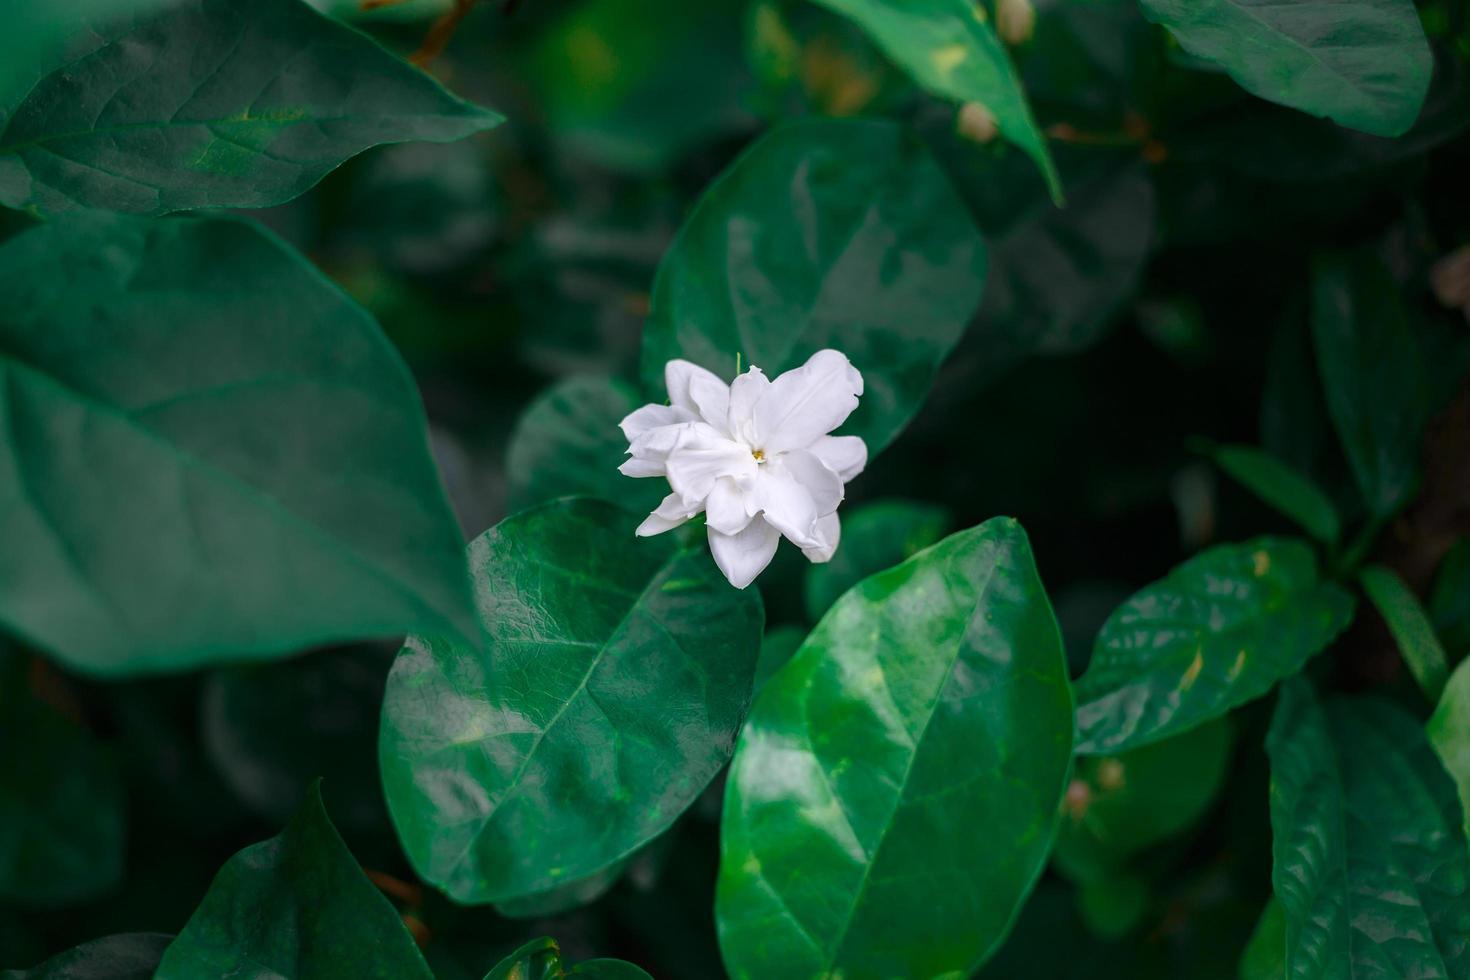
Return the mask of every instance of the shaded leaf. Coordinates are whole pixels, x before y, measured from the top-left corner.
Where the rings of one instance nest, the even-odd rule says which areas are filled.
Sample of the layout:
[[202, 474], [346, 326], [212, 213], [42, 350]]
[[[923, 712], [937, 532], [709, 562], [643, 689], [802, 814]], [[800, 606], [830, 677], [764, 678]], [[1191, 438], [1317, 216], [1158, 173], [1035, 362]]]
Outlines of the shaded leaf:
[[1333, 502], [1306, 477], [1268, 453], [1250, 446], [1236, 445], [1219, 445], [1208, 448], [1208, 455], [1228, 474], [1266, 503], [1290, 518], [1318, 540], [1330, 544], [1336, 542], [1340, 534], [1340, 521]]
[[423, 413], [412, 378], [371, 319], [285, 246], [250, 224], [185, 218], [160, 223], [94, 213], [58, 220], [12, 239], [0, 251], [0, 430], [7, 434], [0, 457], [0, 539], [0, 622], [78, 669], [105, 675], [185, 669], [220, 660], [274, 657], [317, 643], [420, 629], [457, 629], [474, 636], [460, 534], [429, 455]]
[[1286, 980], [1285, 958], [1286, 936], [1286, 923], [1284, 910], [1280, 902], [1273, 897], [1267, 904], [1243, 954], [1238, 975], [1240, 980]]
[[1398, 574], [1383, 566], [1371, 565], [1360, 571], [1360, 582], [1365, 592], [1384, 619], [1404, 660], [1420, 687], [1432, 703], [1438, 702], [1449, 675], [1447, 658], [1422, 605]]
[[634, 965], [620, 960], [604, 959], [587, 960], [566, 970], [557, 942], [548, 937], [542, 937], [528, 943], [510, 955], [487, 974], [483, 980], [560, 980], [565, 977], [586, 977], [590, 980], [649, 980], [649, 974]]
[[1110, 617], [1097, 638], [1088, 671], [1077, 683], [1079, 752], [1093, 754], [1137, 747], [1199, 725], [1266, 693], [1279, 680], [1296, 672], [1309, 658], [1324, 648], [1351, 621], [1355, 601], [1345, 590], [1320, 578], [1311, 546], [1296, 539], [1258, 538], [1250, 542], [1212, 547], [1174, 569], [1167, 577], [1139, 591]]
[[1458, 659], [1470, 654], [1470, 538], [1461, 538], [1446, 555], [1438, 569], [1429, 599], [1428, 608], [1436, 630], [1451, 655]]
[[142, 933], [130, 933], [110, 936], [88, 942], [61, 953], [28, 970], [0, 970], [0, 980], [153, 980], [154, 972], [173, 937], [164, 934]]
[[972, 971], [999, 943], [1045, 862], [1071, 757], [1071, 699], [1060, 635], [1022, 530], [1012, 519], [996, 519], [957, 534], [854, 587], [829, 611], [791, 662], [764, 687], [742, 732], [726, 789], [716, 913], [726, 968], [735, 977], [836, 975], [853, 978], [955, 974]]
[[871, 575], [903, 561], [940, 540], [952, 521], [942, 507], [904, 500], [870, 502], [843, 516], [841, 538], [838, 549], [828, 563], [811, 565], [806, 569], [805, 593], [807, 615], [814, 622], [819, 620], [829, 607], [852, 586]]
[[717, 570], [703, 543], [684, 551], [672, 535], [635, 539], [637, 518], [605, 502], [570, 498], [512, 516], [473, 541], [468, 549], [487, 646], [481, 655], [444, 636], [410, 637], [390, 674], [380, 736], [380, 763], [389, 806], [405, 849], [419, 874], [462, 902], [499, 901], [541, 893], [602, 871], [660, 833], [695, 800], [726, 762], [750, 697], [762, 626], [759, 593], [732, 589]]

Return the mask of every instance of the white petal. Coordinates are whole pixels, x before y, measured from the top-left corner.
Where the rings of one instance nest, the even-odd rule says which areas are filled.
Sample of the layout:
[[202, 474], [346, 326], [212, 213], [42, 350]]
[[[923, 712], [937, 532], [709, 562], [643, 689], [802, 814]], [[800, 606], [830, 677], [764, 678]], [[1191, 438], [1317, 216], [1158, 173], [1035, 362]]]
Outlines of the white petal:
[[734, 438], [754, 444], [755, 434], [753, 415], [754, 408], [770, 386], [770, 382], [758, 367], [752, 366], [743, 374], [736, 377], [730, 388], [727, 432]]
[[666, 475], [664, 463], [656, 459], [648, 458], [631, 457], [623, 462], [619, 467], [619, 472], [626, 476], [638, 478], [647, 477], [660, 477]]
[[727, 421], [731, 388], [707, 371], [691, 376], [688, 389], [690, 400], [695, 404], [701, 417], [715, 428], [728, 435]]
[[730, 477], [740, 481], [749, 479], [757, 464], [747, 447], [716, 434], [710, 427], [693, 423], [668, 455], [665, 464], [670, 486], [687, 501], [704, 500], [713, 489], [716, 481], [722, 477]]
[[803, 450], [794, 450], [783, 454], [778, 459], [779, 465], [811, 495], [818, 515], [824, 516], [835, 511], [844, 498], [843, 483], [839, 475], [826, 465], [813, 453]]
[[768, 465], [762, 468], [754, 487], [755, 499], [766, 521], [799, 547], [819, 547], [822, 543], [816, 532], [817, 519], [822, 516], [810, 491], [780, 465]]
[[839, 351], [824, 350], [816, 353], [801, 367], [786, 372], [776, 378], [754, 408], [754, 421], [758, 439], [756, 446], [769, 454], [809, 446], [819, 438], [840, 426], [857, 406], [863, 387], [861, 375]]
[[641, 537], [659, 534], [677, 527], [683, 524], [698, 512], [698, 508], [690, 508], [681, 499], [678, 494], [672, 493], [665, 497], [658, 507], [634, 530], [636, 535]]
[[676, 359], [667, 362], [665, 370], [665, 383], [671, 405], [693, 413], [700, 413], [698, 405], [691, 393], [691, 386], [696, 379], [700, 380], [702, 389], [708, 390], [709, 382], [727, 388], [721, 380], [711, 372], [686, 360]]
[[856, 436], [822, 436], [809, 447], [809, 451], [830, 469], [837, 473], [841, 480], [845, 483], [850, 481], [864, 470], [867, 460], [867, 448], [863, 438]]
[[705, 503], [708, 526], [724, 534], [731, 535], [736, 534], [745, 529], [752, 519], [751, 509], [746, 506], [746, 498], [731, 478], [724, 478], [717, 480]]
[[820, 546], [802, 549], [802, 554], [814, 563], [824, 563], [829, 561], [833, 555], [840, 541], [840, 521], [837, 513], [833, 512], [819, 519], [817, 523], [817, 532], [821, 542]]
[[638, 437], [651, 429], [695, 420], [693, 413], [671, 405], [647, 404], [626, 416], [619, 424], [621, 430], [630, 443]]
[[752, 583], [759, 573], [766, 568], [774, 556], [780, 537], [776, 529], [763, 520], [755, 519], [743, 531], [733, 535], [724, 534], [710, 527], [708, 533], [710, 548], [716, 564], [733, 586], [742, 590]]

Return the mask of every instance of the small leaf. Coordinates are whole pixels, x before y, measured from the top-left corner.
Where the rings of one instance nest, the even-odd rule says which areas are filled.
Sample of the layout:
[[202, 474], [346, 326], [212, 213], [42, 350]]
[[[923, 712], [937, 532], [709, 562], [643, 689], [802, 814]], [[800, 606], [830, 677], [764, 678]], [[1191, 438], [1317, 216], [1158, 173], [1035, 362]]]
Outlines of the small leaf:
[[1041, 170], [1056, 201], [1061, 201], [1061, 185], [1043, 135], [1031, 111], [1019, 77], [1002, 44], [979, 7], [967, 0], [814, 0], [819, 4], [851, 19], [864, 29], [887, 55], [928, 92], [963, 103], [980, 103], [993, 118], [1000, 133], [1027, 153]]
[[997, 947], [1044, 864], [1071, 760], [1071, 699], [1060, 635], [1022, 528], [1010, 519], [996, 519], [957, 534], [852, 588], [830, 610], [791, 661], [763, 689], [742, 733], [726, 787], [716, 908], [722, 953], [732, 977], [843, 976], [854, 978], [969, 974]]
[[805, 592], [807, 615], [816, 622], [836, 600], [853, 585], [873, 574], [903, 561], [940, 540], [951, 523], [948, 513], [941, 507], [908, 501], [893, 500], [868, 503], [843, 517], [840, 545], [829, 563], [810, 565], [806, 571]]
[[568, 498], [512, 516], [473, 541], [468, 549], [487, 646], [483, 655], [443, 636], [410, 636], [390, 675], [382, 716], [380, 763], [388, 803], [405, 850], [419, 874], [462, 903], [496, 902], [542, 893], [603, 871], [662, 832], [696, 799], [727, 761], [751, 694], [763, 619], [758, 592], [733, 590], [716, 568], [703, 543], [683, 551], [673, 535], [635, 539], [636, 517], [605, 502]]
[[1285, 950], [1286, 946], [1286, 922], [1284, 910], [1280, 902], [1273, 896], [1265, 907], [1243, 954], [1238, 973], [1239, 980], [1286, 980]]
[[1434, 60], [1412, 0], [1319, 0], [1313, 3], [1262, 3], [1251, 0], [1141, 0], [1147, 17], [1167, 27], [1185, 51], [1223, 66], [1240, 85], [1257, 96], [1379, 136], [1400, 136], [1413, 125], [1428, 91]]
[[1459, 794], [1463, 824], [1466, 834], [1470, 837], [1470, 661], [1465, 661], [1451, 674], [1435, 711], [1427, 724], [1427, 735], [1432, 746], [1455, 783]]
[[1150, 888], [1146, 880], [1134, 874], [1120, 873], [1092, 878], [1080, 883], [1078, 889], [1079, 911], [1086, 926], [1094, 935], [1107, 939], [1119, 939], [1136, 929], [1149, 910]]
[[1385, 621], [1405, 662], [1421, 688], [1432, 703], [1438, 702], [1448, 679], [1449, 669], [1446, 655], [1435, 634], [1427, 614], [1415, 595], [1395, 572], [1382, 566], [1372, 565], [1360, 571], [1360, 580], [1365, 592]]
[[28, 970], [0, 970], [0, 980], [152, 980], [165, 950], [172, 940], [173, 936], [149, 933], [127, 933], [96, 939], [61, 953]]
[[314, 644], [433, 628], [475, 633], [460, 534], [429, 453], [423, 408], [409, 372], [371, 319], [285, 245], [252, 225], [230, 220], [175, 219], [163, 223], [90, 212], [61, 218], [7, 241], [0, 253], [0, 496], [9, 501], [0, 528], [0, 623], [79, 670], [105, 676], [188, 669], [219, 661], [278, 657]]
[[300, 195], [349, 157], [375, 144], [420, 140], [445, 143], [494, 126], [501, 117], [454, 97], [433, 80], [356, 31], [318, 13], [300, 0], [169, 0], [160, 10], [122, 13], [100, 8], [68, 25], [74, 29], [48, 58], [0, 91], [0, 205], [51, 213], [88, 207], [148, 215], [199, 207], [266, 207]]
[[664, 364], [675, 357], [691, 360], [728, 379], [734, 375], [737, 354], [772, 377], [804, 362], [813, 352], [830, 346], [844, 352], [864, 376], [865, 394], [843, 432], [864, 437], [872, 455], [889, 443], [918, 410], [939, 367], [979, 304], [986, 274], [985, 246], [964, 205], [927, 151], [897, 126], [878, 120], [824, 120], [789, 124], [761, 138], [711, 186], [682, 228], [659, 268], [642, 349], [642, 376], [647, 390], [662, 400]]
[[432, 975], [395, 909], [365, 876], [329, 820], [316, 783], [292, 821], [278, 836], [240, 851], [223, 866], [197, 910], [165, 954], [154, 980], [199, 980], [204, 977], [256, 977], [277, 980], [334, 980], [341, 977], [389, 980], [432, 980]]
[[107, 893], [121, 881], [124, 869], [126, 816], [122, 775], [115, 754], [96, 741], [79, 723], [34, 695], [24, 656], [6, 650], [0, 640], [0, 901], [24, 908], [45, 908], [72, 904]]
[[1338, 586], [1320, 579], [1311, 547], [1296, 539], [1260, 538], [1246, 543], [1214, 546], [1177, 567], [1168, 576], [1136, 593], [1107, 620], [1098, 636], [1089, 669], [1077, 683], [1079, 753], [1109, 753], [1137, 747], [1198, 725], [1266, 693], [1277, 681], [1294, 673], [1352, 621], [1354, 598]]
[[503, 960], [485, 976], [483, 980], [561, 980], [566, 977], [584, 977], [590, 980], [652, 980], [646, 972], [630, 963], [611, 959], [595, 959], [582, 962], [567, 970], [564, 965], [558, 944], [550, 937], [542, 937], [528, 943]]
[[1424, 365], [1396, 284], [1379, 261], [1364, 252], [1323, 257], [1314, 266], [1311, 322], [1318, 364], [1331, 418], [1369, 510], [1379, 518], [1389, 517], [1408, 502], [1418, 488], [1420, 447], [1429, 410]]
[[1266, 503], [1290, 518], [1318, 540], [1328, 544], [1336, 543], [1340, 534], [1340, 522], [1336, 509], [1329, 498], [1307, 478], [1270, 454], [1252, 447], [1237, 445], [1210, 446], [1208, 454], [1223, 470]]
[[1274, 838], [1273, 885], [1285, 914], [1286, 977], [1332, 980], [1354, 980], [1392, 976], [1463, 977], [1470, 975], [1470, 848], [1463, 833], [1455, 789], [1425, 739], [1419, 724], [1394, 705], [1381, 700], [1338, 698], [1320, 704], [1308, 681], [1298, 678], [1284, 684], [1266, 744], [1271, 764], [1271, 820]]
[[1470, 537], [1462, 537], [1446, 554], [1436, 574], [1428, 605], [1430, 616], [1439, 635], [1450, 654], [1458, 660], [1470, 654]]

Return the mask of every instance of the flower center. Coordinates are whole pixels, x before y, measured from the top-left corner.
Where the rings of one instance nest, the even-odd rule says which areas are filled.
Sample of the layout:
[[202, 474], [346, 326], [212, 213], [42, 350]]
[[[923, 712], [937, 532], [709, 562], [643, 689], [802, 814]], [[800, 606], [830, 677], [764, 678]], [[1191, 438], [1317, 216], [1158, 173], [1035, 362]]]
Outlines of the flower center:
[[756, 449], [752, 449], [752, 457], [759, 463], [763, 463], [766, 459], [764, 451], [758, 448]]

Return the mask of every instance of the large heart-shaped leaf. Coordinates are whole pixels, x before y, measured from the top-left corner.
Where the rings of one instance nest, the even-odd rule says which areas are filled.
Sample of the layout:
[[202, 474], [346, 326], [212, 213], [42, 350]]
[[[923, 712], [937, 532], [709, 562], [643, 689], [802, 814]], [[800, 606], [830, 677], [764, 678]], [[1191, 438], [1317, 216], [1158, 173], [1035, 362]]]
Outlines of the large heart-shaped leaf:
[[483, 655], [445, 636], [410, 637], [390, 675], [381, 728], [380, 761], [389, 805], [406, 851], [420, 875], [462, 902], [491, 902], [544, 892], [600, 871], [660, 833], [695, 800], [728, 759], [751, 694], [763, 619], [758, 593], [730, 588], [702, 545], [684, 550], [672, 535], [638, 540], [632, 533], [638, 518], [602, 501], [570, 498], [512, 516], [470, 543], [470, 559], [487, 646]]
[[1470, 847], [1463, 832], [1455, 789], [1416, 721], [1392, 704], [1381, 700], [1332, 699], [1320, 704], [1308, 681], [1296, 679], [1284, 686], [1266, 744], [1271, 762], [1271, 819], [1273, 831], [1273, 886], [1285, 913], [1286, 976], [1292, 980], [1364, 980], [1385, 977], [1470, 977]]
[[173, 937], [165, 934], [143, 933], [125, 933], [94, 940], [65, 951], [28, 970], [0, 970], [0, 980], [152, 980], [163, 954]]
[[1264, 538], [1211, 548], [1177, 567], [1165, 578], [1139, 591], [1111, 615], [1099, 633], [1087, 673], [1077, 682], [1079, 753], [1108, 753], [1137, 747], [1198, 725], [1266, 693], [1279, 680], [1297, 671], [1306, 660], [1326, 646], [1351, 620], [1355, 603], [1348, 592], [1320, 578], [1311, 546], [1296, 539]]
[[0, 205], [49, 213], [89, 207], [149, 215], [197, 207], [259, 207], [283, 202], [305, 191], [348, 158], [372, 145], [413, 140], [450, 141], [496, 125], [501, 117], [452, 96], [433, 80], [359, 33], [320, 14], [300, 0], [156, 0], [126, 12], [93, 3], [83, 6], [64, 37], [38, 36], [48, 53], [0, 90]]
[[1379, 136], [1398, 136], [1412, 127], [1428, 91], [1433, 59], [1412, 0], [1328, 0], [1273, 2], [1258, 0], [1140, 0], [1149, 18], [1167, 27], [1186, 51], [1222, 65], [1241, 86], [1258, 96]]
[[567, 977], [584, 977], [590, 980], [649, 980], [649, 975], [641, 969], [625, 961], [609, 959], [594, 959], [581, 962], [569, 969], [565, 967], [561, 951], [557, 943], [549, 937], [542, 937], [528, 943], [508, 956], [487, 974], [483, 980], [560, 980]]
[[979, 304], [986, 274], [985, 247], [963, 204], [928, 152], [896, 125], [878, 120], [827, 120], [788, 125], [762, 138], [707, 191], [660, 265], [642, 348], [642, 375], [649, 391], [663, 393], [663, 370], [668, 359], [686, 358], [726, 378], [733, 376], [739, 355], [771, 376], [801, 364], [815, 351], [829, 347], [843, 351], [864, 376], [866, 393], [843, 432], [864, 437], [872, 453], [886, 445], [918, 410], [939, 367]]
[[67, 217], [14, 238], [0, 249], [0, 555], [0, 623], [79, 669], [100, 674], [186, 669], [216, 660], [275, 656], [329, 640], [429, 629], [458, 629], [475, 636], [460, 535], [428, 451], [424, 417], [412, 377], [371, 319], [293, 252], [252, 225], [226, 220], [181, 219], [158, 222], [94, 213]]
[[1071, 758], [1072, 705], [1060, 635], [1023, 531], [1012, 519], [996, 519], [955, 535], [852, 588], [830, 610], [792, 660], [764, 686], [742, 734], [726, 790], [716, 911], [724, 959], [733, 977], [838, 976], [853, 978], [968, 974], [997, 946], [1046, 859]]
[[813, 0], [853, 20], [867, 32], [886, 55], [907, 72], [921, 88], [943, 97], [983, 105], [1002, 135], [1025, 151], [1043, 172], [1054, 198], [1060, 200], [1062, 188], [1044, 138], [1031, 112], [1018, 75], [997, 35], [985, 18], [983, 10], [967, 0]]

